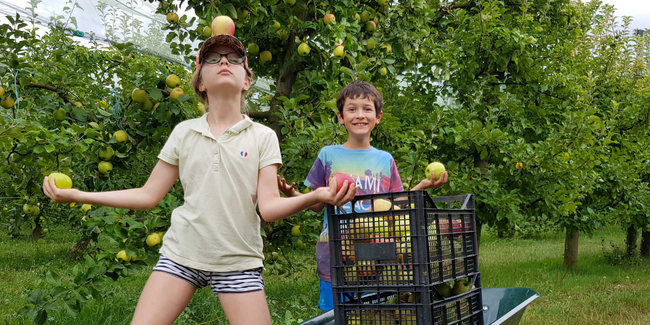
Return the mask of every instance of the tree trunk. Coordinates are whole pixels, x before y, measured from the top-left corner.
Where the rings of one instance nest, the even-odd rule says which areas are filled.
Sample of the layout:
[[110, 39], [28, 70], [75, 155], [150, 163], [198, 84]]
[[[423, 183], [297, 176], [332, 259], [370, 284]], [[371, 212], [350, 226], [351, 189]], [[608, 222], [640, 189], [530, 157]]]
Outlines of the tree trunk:
[[637, 250], [637, 246], [638, 232], [635, 226], [634, 225], [630, 225], [627, 229], [626, 244], [626, 249], [628, 256], [633, 256]]
[[40, 223], [40, 217], [38, 216], [36, 216], [34, 221], [36, 226], [35, 227], [32, 232], [32, 237], [36, 239], [40, 239], [42, 236], [42, 227]]
[[[293, 86], [296, 81], [298, 72], [300, 72], [300, 67], [296, 66], [296, 62], [291, 59], [292, 54], [298, 45], [295, 41], [296, 35], [291, 31], [285, 47], [284, 56], [281, 62], [281, 67], [286, 62], [290, 62], [282, 72], [276, 83], [275, 94], [270, 103], [270, 114], [268, 120], [268, 126], [276, 132], [280, 143], [282, 143], [284, 136], [281, 131], [280, 118], [272, 114], [278, 111], [283, 102], [276, 98], [283, 96], [290, 98]], [[303, 11], [298, 18], [302, 21], [305, 21], [309, 11]]]
[[504, 238], [504, 234], [503, 230], [499, 229], [497, 234], [497, 238], [502, 239]]
[[578, 255], [579, 233], [576, 229], [566, 228], [566, 234], [564, 256], [564, 266], [567, 268], [573, 268], [577, 266], [578, 260]]
[[[481, 180], [484, 180], [488, 170], [488, 158], [489, 156], [482, 160], [480, 158], [480, 152], [476, 151], [473, 153], [474, 163], [474, 167], [480, 168], [481, 174]], [[480, 240], [483, 222], [484, 221], [477, 218], [476, 222], [477, 226], [477, 245], [480, 246]], [[481, 205], [477, 202], [475, 205], [477, 207]], [[474, 215], [478, 216], [478, 212]]]
[[642, 234], [641, 251], [641, 256], [648, 257], [650, 257], [650, 230], [643, 230]]
[[88, 245], [90, 244], [91, 240], [90, 238], [84, 238], [80, 240], [79, 240], [75, 245], [70, 251], [69, 253], [72, 261], [77, 261], [82, 259], [84, 254], [84, 252]]
[[477, 248], [480, 247], [481, 238], [482, 228], [483, 224], [477, 220], [476, 223], [476, 228], [477, 244]]

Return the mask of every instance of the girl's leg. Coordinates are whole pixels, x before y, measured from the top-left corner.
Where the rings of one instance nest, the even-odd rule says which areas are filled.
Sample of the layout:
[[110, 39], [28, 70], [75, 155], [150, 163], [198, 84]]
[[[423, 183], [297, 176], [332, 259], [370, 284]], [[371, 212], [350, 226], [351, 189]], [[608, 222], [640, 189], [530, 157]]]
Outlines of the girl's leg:
[[138, 302], [131, 324], [134, 325], [153, 324], [157, 325], [168, 324], [172, 324], [188, 304], [196, 291], [196, 287], [188, 281], [164, 272], [154, 271], [148, 280]]
[[244, 293], [220, 293], [219, 296], [220, 301], [230, 325], [271, 325], [271, 319], [264, 289], [263, 290]]

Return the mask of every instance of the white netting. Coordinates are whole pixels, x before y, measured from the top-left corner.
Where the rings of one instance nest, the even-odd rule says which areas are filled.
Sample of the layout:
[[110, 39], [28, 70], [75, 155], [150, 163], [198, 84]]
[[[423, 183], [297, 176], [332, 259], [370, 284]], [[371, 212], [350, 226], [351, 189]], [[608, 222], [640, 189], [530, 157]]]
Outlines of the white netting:
[[[190, 65], [179, 55], [175, 55], [171, 52], [169, 44], [165, 41], [166, 33], [162, 28], [166, 21], [166, 16], [155, 13], [156, 5], [142, 0], [103, 0], [99, 1], [83, 0], [33, 0], [29, 1], [13, 0], [0, 0], [0, 14], [14, 16], [18, 13], [26, 20], [31, 20], [33, 16], [35, 24], [43, 28], [55, 27], [77, 32], [77, 37], [108, 43], [116, 42], [121, 43], [131, 42], [135, 45], [134, 49], [143, 53], [156, 56], [189, 67]], [[182, 6], [177, 13], [181, 16], [185, 14], [191, 17], [195, 16], [192, 10], [186, 12]], [[194, 49], [198, 48], [199, 40], [191, 44]]]

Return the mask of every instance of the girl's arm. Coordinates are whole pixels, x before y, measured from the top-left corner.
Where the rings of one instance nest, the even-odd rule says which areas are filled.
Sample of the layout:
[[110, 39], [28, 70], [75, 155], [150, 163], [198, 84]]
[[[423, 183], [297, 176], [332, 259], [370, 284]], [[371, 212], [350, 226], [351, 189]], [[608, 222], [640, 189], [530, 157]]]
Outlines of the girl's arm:
[[[299, 192], [294, 189], [295, 185], [295, 182], [290, 185], [287, 184], [285, 179], [283, 177], [282, 179], [280, 175], [277, 175], [278, 186], [281, 191], [288, 197], [292, 197], [304, 195], [304, 194]], [[315, 212], [319, 212], [323, 209], [324, 205], [324, 202], [320, 202], [307, 208]]]
[[179, 176], [179, 171], [178, 166], [172, 165], [161, 160], [159, 160], [144, 186], [140, 188], [103, 192], [84, 192], [77, 189], [58, 189], [55, 185], [54, 178], [48, 180], [48, 177], [44, 177], [43, 186], [44, 193], [56, 203], [67, 203], [71, 202], [84, 203], [127, 209], [152, 209], [158, 205], [174, 184]]
[[336, 192], [337, 186], [336, 181], [333, 179], [329, 187], [322, 187], [310, 193], [294, 197], [286, 198], [282, 198], [278, 190], [277, 179], [278, 164], [274, 164], [265, 167], [259, 170], [257, 195], [260, 214], [265, 221], [270, 222], [280, 220], [288, 217], [306, 209], [318, 203], [325, 203], [340, 206], [350, 201], [355, 197], [357, 190], [355, 184], [344, 184], [340, 192]]
[[417, 185], [411, 189], [411, 191], [415, 191], [420, 190], [431, 188], [437, 188], [443, 186], [448, 180], [448, 173], [445, 171], [440, 174], [440, 177], [437, 181], [435, 178], [434, 172], [432, 172], [432, 178], [430, 179], [426, 178], [423, 180]]

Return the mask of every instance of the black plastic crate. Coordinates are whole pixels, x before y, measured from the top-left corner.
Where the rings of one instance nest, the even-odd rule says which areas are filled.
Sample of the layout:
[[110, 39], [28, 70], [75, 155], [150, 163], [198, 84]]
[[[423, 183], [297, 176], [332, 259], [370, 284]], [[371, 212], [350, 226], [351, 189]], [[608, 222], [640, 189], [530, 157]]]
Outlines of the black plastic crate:
[[[468, 277], [480, 291], [480, 281], [475, 281], [479, 274], [476, 230], [473, 195], [438, 197], [431, 198], [425, 190], [360, 196], [351, 201], [353, 209], [349, 213], [338, 207], [328, 206], [328, 225], [329, 231], [331, 276], [337, 324], [362, 324], [355, 317], [377, 318], [378, 322], [365, 322], [365, 324], [429, 324], [440, 318], [439, 324], [474, 324], [470, 318], [469, 323], [457, 322], [443, 322], [442, 319], [449, 320], [448, 314], [427, 307], [443, 299], [442, 295], [434, 289], [437, 284]], [[390, 295], [399, 295], [409, 291], [423, 299], [410, 305], [398, 304], [390, 307], [378, 301]], [[390, 314], [391, 310], [398, 311], [398, 323], [382, 318], [382, 313]], [[377, 303], [369, 302], [361, 298], [362, 293], [374, 293]], [[477, 298], [469, 299], [468, 306], [478, 299], [479, 303], [476, 307], [480, 309], [480, 293]], [[461, 310], [460, 305], [456, 309]]]
[[[405, 192], [358, 196], [352, 201], [353, 211], [347, 214], [342, 208], [328, 206], [328, 219], [332, 281], [333, 288], [382, 287], [392, 287], [435, 284], [473, 275], [479, 272], [475, 217], [474, 212], [474, 199], [472, 195], [437, 197], [431, 198], [425, 190]], [[359, 205], [372, 206], [371, 212], [357, 212]]]
[[413, 291], [383, 292], [363, 293], [359, 292], [355, 293], [348, 292], [343, 295], [345, 302], [341, 303], [340, 299], [335, 299], [335, 322], [339, 325], [433, 325], [483, 325], [483, 314], [480, 281], [480, 274], [476, 274], [470, 280], [470, 290], [464, 293], [445, 298], [432, 286], [429, 290]]

